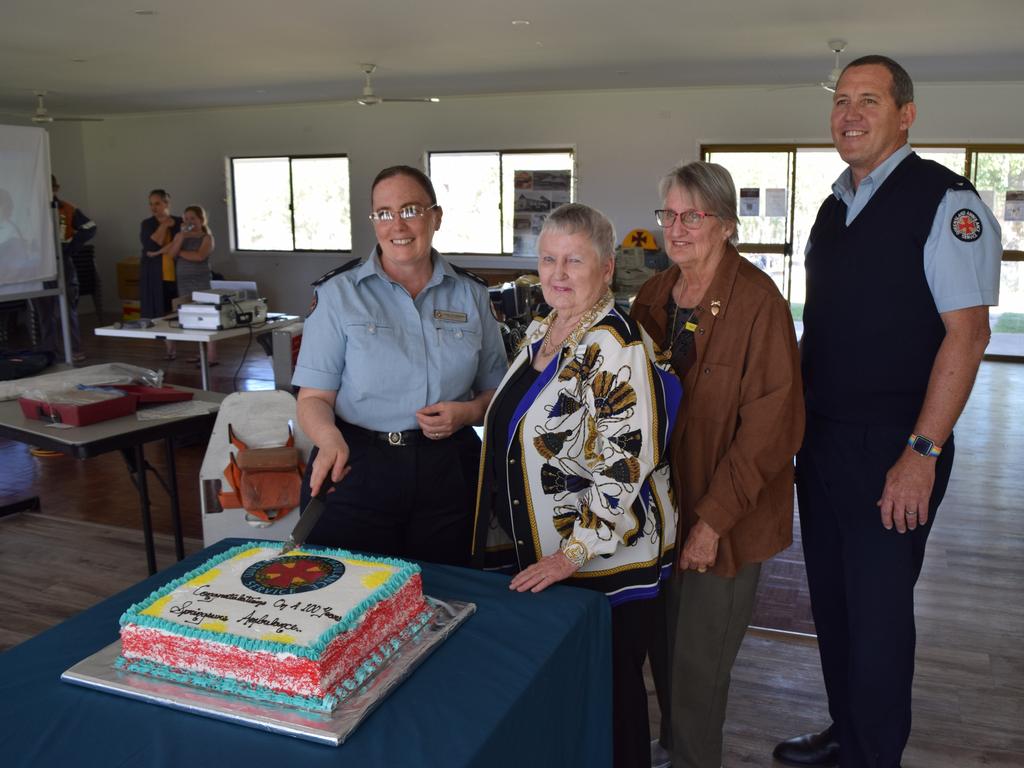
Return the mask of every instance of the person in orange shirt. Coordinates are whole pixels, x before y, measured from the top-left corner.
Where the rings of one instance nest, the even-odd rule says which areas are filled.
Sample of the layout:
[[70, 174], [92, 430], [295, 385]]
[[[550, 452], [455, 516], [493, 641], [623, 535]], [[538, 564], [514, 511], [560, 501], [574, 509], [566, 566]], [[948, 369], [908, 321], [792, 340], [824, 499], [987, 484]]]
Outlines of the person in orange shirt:
[[[86, 215], [72, 204], [57, 197], [60, 186], [57, 178], [51, 175], [53, 202], [59, 213], [59, 228], [65, 277], [65, 290], [68, 298], [69, 328], [74, 362], [85, 361], [85, 356], [81, 349], [80, 329], [77, 310], [79, 295], [79, 283], [73, 257], [96, 233], [96, 224]], [[56, 353], [61, 349], [60, 315], [58, 301], [54, 295], [33, 300], [35, 309], [39, 316], [41, 333], [40, 349]]]

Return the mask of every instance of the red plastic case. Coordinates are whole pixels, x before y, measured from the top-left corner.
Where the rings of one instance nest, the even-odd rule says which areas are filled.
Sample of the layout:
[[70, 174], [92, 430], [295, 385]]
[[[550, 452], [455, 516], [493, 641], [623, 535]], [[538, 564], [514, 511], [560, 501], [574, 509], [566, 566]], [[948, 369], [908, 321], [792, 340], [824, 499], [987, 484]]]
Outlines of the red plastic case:
[[64, 423], [76, 426], [84, 426], [132, 414], [136, 411], [138, 398], [134, 395], [126, 393], [123, 397], [118, 397], [98, 402], [81, 405], [55, 403], [27, 398], [20, 398], [19, 403], [25, 418]]

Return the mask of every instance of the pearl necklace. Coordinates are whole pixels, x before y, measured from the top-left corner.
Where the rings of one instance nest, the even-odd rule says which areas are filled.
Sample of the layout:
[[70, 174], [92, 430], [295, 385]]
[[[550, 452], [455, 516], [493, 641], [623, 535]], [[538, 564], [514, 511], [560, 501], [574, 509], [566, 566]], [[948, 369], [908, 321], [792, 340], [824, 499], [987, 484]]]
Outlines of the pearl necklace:
[[540, 354], [545, 357], [553, 355], [560, 349], [570, 345], [574, 347], [597, 318], [599, 311], [612, 296], [610, 289], [607, 289], [592, 307], [584, 313], [574, 327], [563, 339], [558, 345], [552, 341], [552, 331], [557, 315], [557, 310], [553, 310], [548, 317], [548, 326], [540, 350]]

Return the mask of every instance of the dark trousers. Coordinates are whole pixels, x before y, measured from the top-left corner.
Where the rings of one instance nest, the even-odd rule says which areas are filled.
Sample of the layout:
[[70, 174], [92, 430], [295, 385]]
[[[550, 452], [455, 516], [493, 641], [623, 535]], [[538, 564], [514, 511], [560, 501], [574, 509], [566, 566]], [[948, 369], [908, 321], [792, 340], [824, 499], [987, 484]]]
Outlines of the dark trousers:
[[628, 602], [612, 608], [613, 756], [614, 768], [650, 768], [650, 740], [647, 693], [643, 675], [643, 666], [653, 630], [658, 601], [651, 599]]
[[[481, 445], [476, 433], [468, 426], [445, 440], [419, 439], [407, 446], [392, 446], [364, 431], [340, 426], [349, 446], [351, 471], [326, 497], [324, 513], [308, 537], [308, 543], [404, 558], [456, 565], [468, 565]], [[309, 497], [309, 479], [316, 453], [311, 453], [303, 483], [301, 505], [303, 509]]]
[[746, 563], [732, 579], [710, 573], [675, 572], [655, 601], [659, 604], [650, 651], [651, 667], [661, 713], [660, 743], [671, 755], [674, 768], [719, 768], [722, 764], [723, 734], [732, 670], [753, 611], [761, 563]]
[[949, 479], [954, 451], [952, 435], [937, 460], [935, 482], [930, 502], [928, 523], [904, 534], [882, 527], [877, 501], [882, 496], [886, 473], [903, 452], [910, 429], [843, 424], [809, 416], [803, 445], [797, 457], [797, 486], [804, 555], [830, 713], [840, 742], [842, 768], [894, 768], [898, 766], [911, 729], [911, 695], [916, 637], [913, 592], [923, 561], [926, 542]]
[[[60, 359], [63, 354], [59, 300], [57, 296], [45, 296], [33, 300], [34, 310], [38, 316], [41, 335], [39, 346], [40, 350], [55, 352]], [[79, 301], [79, 285], [76, 268], [70, 256], [64, 256], [65, 290], [68, 306], [69, 329], [72, 353], [78, 355], [81, 351], [80, 328], [77, 308]]]

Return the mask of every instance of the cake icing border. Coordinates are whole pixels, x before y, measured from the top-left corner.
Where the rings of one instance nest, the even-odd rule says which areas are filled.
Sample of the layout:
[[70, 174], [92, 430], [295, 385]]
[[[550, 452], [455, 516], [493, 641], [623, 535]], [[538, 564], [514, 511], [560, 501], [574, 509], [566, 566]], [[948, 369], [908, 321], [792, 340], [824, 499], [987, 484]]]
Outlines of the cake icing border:
[[120, 617], [119, 626], [132, 625], [160, 630], [192, 639], [198, 639], [232, 645], [247, 651], [263, 651], [271, 653], [286, 653], [316, 661], [333, 639], [352, 628], [358, 619], [382, 600], [390, 598], [421, 570], [419, 565], [393, 558], [353, 553], [347, 550], [323, 547], [311, 548], [299, 548], [294, 551], [314, 555], [319, 554], [383, 564], [399, 569], [370, 595], [348, 611], [342, 619], [323, 633], [308, 646], [287, 645], [277, 642], [244, 637], [230, 633], [219, 633], [197, 627], [190, 627], [155, 616], [143, 615], [143, 611], [184, 584], [226, 561], [249, 549], [274, 549], [274, 543], [266, 540], [255, 540], [233, 547], [213, 557], [152, 593], [141, 602], [132, 604]]
[[250, 684], [231, 678], [195, 672], [184, 672], [146, 659], [129, 659], [119, 656], [113, 665], [118, 669], [227, 694], [326, 713], [332, 712], [336, 706], [358, 691], [365, 681], [372, 675], [407, 642], [427, 625], [434, 613], [434, 608], [429, 606], [398, 632], [375, 648], [355, 669], [351, 675], [339, 681], [325, 697], [303, 696], [276, 691], [267, 687]]

